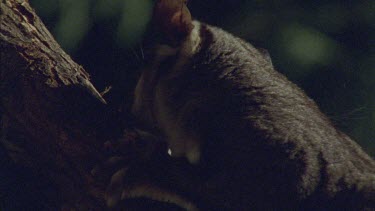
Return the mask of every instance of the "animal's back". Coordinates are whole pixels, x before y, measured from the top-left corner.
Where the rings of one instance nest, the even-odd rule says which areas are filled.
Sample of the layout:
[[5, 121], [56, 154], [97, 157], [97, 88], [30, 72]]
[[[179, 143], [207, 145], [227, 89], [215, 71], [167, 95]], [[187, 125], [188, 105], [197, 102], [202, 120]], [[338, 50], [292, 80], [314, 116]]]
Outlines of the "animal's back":
[[[169, 100], [181, 109], [188, 98], [196, 99], [198, 103], [188, 114], [187, 128], [198, 133], [203, 141], [202, 163], [213, 172], [209, 173], [222, 180], [216, 193], [222, 193], [223, 203], [230, 198], [242, 207], [247, 206], [257, 208], [293, 208], [303, 204], [303, 208], [340, 208], [360, 208], [367, 200], [371, 201], [375, 190], [375, 165], [372, 159], [361, 150], [359, 146], [339, 131], [335, 129], [331, 123], [319, 110], [315, 103], [301, 90], [274, 69], [271, 62], [262, 52], [224, 31], [215, 27], [202, 25], [202, 33], [204, 38], [201, 51], [194, 56], [186, 71], [181, 76], [181, 80], [172, 81], [176, 94]], [[269, 204], [256, 204], [257, 201], [269, 201]], [[329, 199], [323, 204], [318, 202], [323, 199]]]

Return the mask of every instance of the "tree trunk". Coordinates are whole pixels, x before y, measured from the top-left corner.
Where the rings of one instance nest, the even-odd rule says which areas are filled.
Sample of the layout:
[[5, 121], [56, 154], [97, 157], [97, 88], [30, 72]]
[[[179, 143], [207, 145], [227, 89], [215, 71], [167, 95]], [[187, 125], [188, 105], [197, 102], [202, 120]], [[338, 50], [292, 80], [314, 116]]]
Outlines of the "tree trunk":
[[111, 118], [104, 99], [91, 83], [89, 74], [66, 54], [57, 43], [30, 6], [27, 0], [1, 0], [0, 33], [1, 68], [0, 75], [0, 96], [1, 140], [13, 160], [19, 165], [26, 166], [36, 172], [38, 177], [49, 179], [55, 186], [57, 193], [52, 199], [55, 208], [71, 207], [87, 209], [99, 209], [104, 208], [103, 196], [104, 184], [100, 184], [94, 180], [89, 172], [97, 162], [104, 159], [103, 144], [108, 137], [107, 133], [113, 135], [118, 128], [104, 127], [115, 120]]

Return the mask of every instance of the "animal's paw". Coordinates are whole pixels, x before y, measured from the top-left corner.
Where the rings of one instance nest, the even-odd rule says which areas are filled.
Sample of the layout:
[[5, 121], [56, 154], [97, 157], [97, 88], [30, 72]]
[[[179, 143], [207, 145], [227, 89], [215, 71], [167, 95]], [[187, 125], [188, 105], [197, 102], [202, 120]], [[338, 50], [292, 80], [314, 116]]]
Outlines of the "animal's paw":
[[[174, 184], [180, 184], [180, 181], [185, 181], [186, 172], [184, 172], [185, 168], [181, 167], [180, 161], [172, 160], [167, 153], [168, 149], [165, 142], [160, 141], [157, 137], [150, 133], [138, 130], [126, 131], [122, 139], [105, 143], [104, 146], [107, 151], [110, 158], [95, 167], [91, 172], [96, 179], [109, 184], [106, 190], [105, 199], [108, 207], [118, 210], [124, 209], [129, 210], [151, 210], [148, 208], [139, 208], [139, 205], [146, 206], [151, 206], [153, 210], [197, 210], [193, 203], [189, 202], [188, 200], [172, 191]], [[180, 173], [174, 173], [174, 168]], [[137, 205], [129, 208], [130, 204]]]
[[103, 145], [104, 150], [109, 158], [103, 162], [99, 163], [93, 168], [91, 172], [94, 177], [98, 180], [105, 181], [109, 181], [110, 177], [121, 168], [132, 165], [135, 163], [143, 162], [144, 163], [148, 162], [155, 154], [167, 154], [166, 145], [159, 141], [155, 136], [150, 133], [135, 129], [129, 129], [124, 131], [123, 137], [116, 140], [106, 141]]
[[121, 209], [122, 208], [129, 208], [129, 203], [133, 200], [142, 199], [142, 204], [138, 203], [136, 210], [184, 210], [193, 211], [198, 209], [193, 203], [175, 192], [165, 188], [162, 188], [156, 184], [150, 181], [146, 178], [138, 178], [138, 181], [133, 178], [127, 176], [130, 170], [127, 168], [123, 168], [118, 171], [112, 176], [110, 184], [107, 189], [105, 199], [108, 207], [111, 208]]
[[129, 166], [131, 161], [127, 158], [122, 156], [113, 156], [111, 157], [105, 161], [95, 166], [91, 171], [92, 176], [97, 180], [104, 183], [108, 183], [113, 175], [118, 171], [118, 169], [124, 168], [125, 166]]

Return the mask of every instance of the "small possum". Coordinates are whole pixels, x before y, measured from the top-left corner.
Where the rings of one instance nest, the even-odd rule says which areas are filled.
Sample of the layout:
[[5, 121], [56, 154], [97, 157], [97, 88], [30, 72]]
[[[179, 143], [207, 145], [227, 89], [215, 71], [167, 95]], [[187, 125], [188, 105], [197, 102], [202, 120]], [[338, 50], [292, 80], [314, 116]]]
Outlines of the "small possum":
[[[316, 104], [303, 91], [274, 69], [269, 55], [263, 50], [258, 50], [248, 43], [219, 28], [192, 19], [184, 0], [156, 0], [152, 22], [154, 47], [148, 64], [144, 69], [135, 90], [135, 97], [132, 112], [138, 120], [163, 134], [169, 148], [171, 156], [185, 158], [202, 173], [198, 173], [198, 182], [177, 185], [180, 192], [185, 192], [188, 199], [196, 203], [204, 203], [197, 208], [207, 210], [299, 209], [356, 209], [375, 208], [375, 162], [350, 138], [335, 128], [327, 117], [321, 113]], [[190, 186], [200, 186], [193, 190]]]

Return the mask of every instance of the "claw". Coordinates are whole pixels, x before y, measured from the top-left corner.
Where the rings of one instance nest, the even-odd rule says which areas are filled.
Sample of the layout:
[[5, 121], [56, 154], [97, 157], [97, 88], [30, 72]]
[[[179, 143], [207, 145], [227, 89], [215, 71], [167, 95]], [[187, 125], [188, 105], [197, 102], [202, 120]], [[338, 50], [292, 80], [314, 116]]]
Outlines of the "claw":
[[153, 185], [147, 184], [141, 184], [132, 188], [128, 188], [123, 190], [121, 196], [121, 200], [131, 199], [138, 198], [147, 198], [155, 201], [173, 204], [190, 211], [198, 211], [199, 209], [192, 202], [177, 194], [172, 191], [164, 190], [166, 189], [161, 189]]
[[101, 163], [95, 166], [90, 172], [92, 176], [100, 180], [103, 180], [108, 181], [108, 178], [109, 180], [115, 171], [116, 173], [119, 168], [121, 164], [123, 167], [126, 160], [124, 157], [120, 156], [114, 156], [110, 158], [103, 163]]
[[110, 184], [107, 189], [105, 197], [106, 202], [108, 207], [112, 208], [113, 207], [117, 205], [121, 199], [122, 192], [124, 185], [124, 178], [128, 168], [123, 168], [118, 171], [112, 176]]

